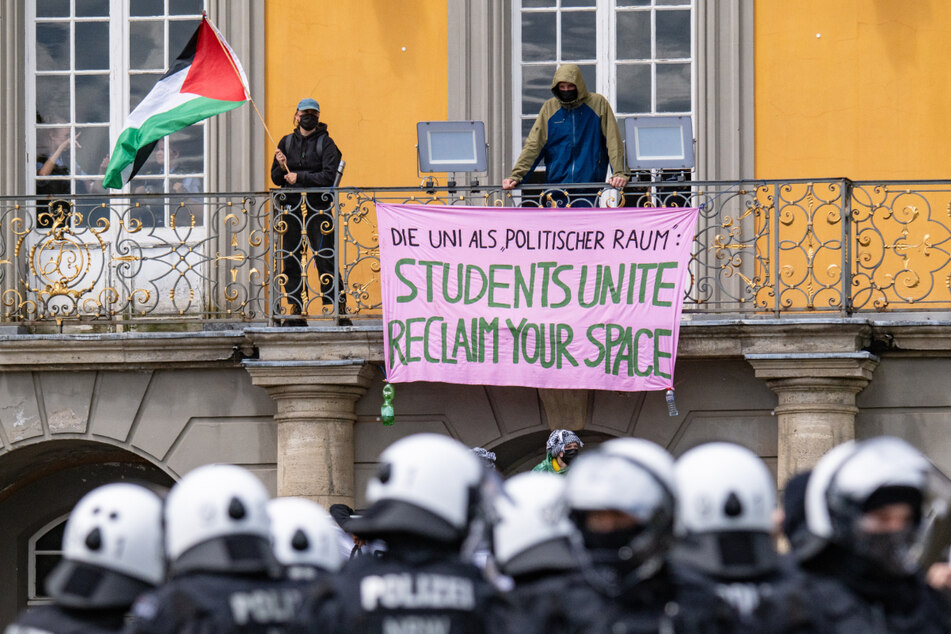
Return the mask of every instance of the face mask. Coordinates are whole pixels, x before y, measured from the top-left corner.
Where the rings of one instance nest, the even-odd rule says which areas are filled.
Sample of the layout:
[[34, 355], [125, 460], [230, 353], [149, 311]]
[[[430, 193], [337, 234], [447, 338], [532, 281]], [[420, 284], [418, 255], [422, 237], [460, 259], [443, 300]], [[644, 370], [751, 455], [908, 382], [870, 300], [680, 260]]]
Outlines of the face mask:
[[309, 113], [301, 116], [299, 123], [301, 128], [306, 131], [310, 131], [314, 130], [317, 126], [318, 122], [318, 116]]
[[919, 566], [912, 554], [911, 550], [915, 540], [915, 533], [909, 529], [903, 531], [873, 534], [858, 531], [852, 546], [853, 551], [878, 564], [884, 572], [890, 575], [901, 577], [910, 575], [918, 571]]
[[579, 452], [578, 449], [568, 449], [564, 450], [562, 458], [566, 464], [570, 464], [577, 456]]
[[571, 90], [557, 90], [559, 100], [564, 103], [570, 103], [578, 99], [578, 89], [573, 89]]

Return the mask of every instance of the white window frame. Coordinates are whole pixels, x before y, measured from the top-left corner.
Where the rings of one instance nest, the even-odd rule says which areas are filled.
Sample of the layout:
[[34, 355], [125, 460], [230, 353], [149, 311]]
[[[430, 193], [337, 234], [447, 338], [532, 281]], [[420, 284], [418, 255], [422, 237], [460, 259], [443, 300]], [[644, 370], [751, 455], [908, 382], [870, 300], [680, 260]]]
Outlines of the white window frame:
[[[597, 85], [592, 89], [606, 97], [619, 118], [633, 114], [653, 114], [690, 116], [696, 131], [697, 105], [697, 11], [696, 0], [687, 0], [677, 5], [661, 4], [654, 0], [642, 7], [617, 7], [615, 0], [596, 0], [596, 37], [599, 44], [596, 49]], [[616, 18], [618, 9], [625, 11], [647, 11], [684, 10], [688, 5], [690, 10], [690, 58], [656, 58], [656, 29], [651, 30], [651, 113], [617, 113], [617, 57]], [[665, 62], [690, 63], [691, 73], [691, 107], [689, 111], [666, 112], [660, 113], [656, 112], [657, 89], [656, 84], [656, 64]], [[512, 150], [516, 157], [520, 152], [523, 144], [522, 125], [527, 116], [522, 115], [522, 9], [520, 0], [513, 0], [511, 18], [513, 71], [512, 76]], [[556, 64], [561, 64], [561, 20], [563, 14], [586, 9], [582, 7], [561, 7], [561, 0], [557, 0], [555, 10], [556, 16]], [[527, 12], [551, 13], [551, 8], [529, 8]]]
[[58, 549], [36, 550], [36, 543], [52, 530], [67, 521], [70, 513], [66, 513], [44, 525], [28, 539], [28, 572], [27, 605], [32, 606], [51, 604], [53, 599], [45, 595], [44, 589], [37, 589], [36, 555], [63, 555], [62, 546]]
[[[164, 0], [163, 16], [131, 18], [128, 0], [110, 0], [108, 17], [110, 58], [109, 79], [109, 146], [110, 152], [125, 125], [130, 109], [130, 77], [135, 74], [165, 72], [168, 68], [134, 72], [130, 67], [130, 20], [143, 21], [163, 21], [165, 60], [171, 55], [177, 55], [179, 51], [169, 51], [169, 21], [196, 19], [194, 15], [178, 17], [168, 15], [168, 0]], [[35, 79], [37, 75], [36, 60], [36, 1], [27, 1], [25, 8], [25, 112], [35, 113], [37, 100]], [[27, 194], [36, 195], [37, 131], [35, 117], [28, 115], [26, 129], [26, 156]], [[203, 172], [187, 174], [202, 179], [202, 194], [208, 193], [209, 163], [209, 125], [201, 121], [203, 146]], [[40, 23], [59, 22], [69, 24], [73, 35], [76, 22], [104, 21], [102, 17], [80, 18], [75, 17], [75, 0], [70, 0], [70, 17], [58, 18], [39, 18]], [[69, 122], [71, 136], [76, 133], [76, 91], [71, 87]], [[70, 183], [77, 181], [76, 152], [70, 152]], [[168, 154], [166, 151], [163, 184], [164, 191], [169, 191]], [[87, 73], [83, 71], [69, 70], [56, 72], [68, 74], [71, 78]], [[70, 47], [70, 68], [74, 67], [75, 48]], [[127, 184], [119, 192], [129, 194], [131, 187]], [[208, 0], [204, 0], [203, 6], [207, 9]], [[171, 212], [167, 204], [165, 214]], [[163, 226], [168, 227], [167, 216]], [[75, 44], [75, 38], [71, 36], [71, 41]], [[98, 71], [89, 74], [103, 74]], [[71, 79], [73, 88], [76, 83]]]

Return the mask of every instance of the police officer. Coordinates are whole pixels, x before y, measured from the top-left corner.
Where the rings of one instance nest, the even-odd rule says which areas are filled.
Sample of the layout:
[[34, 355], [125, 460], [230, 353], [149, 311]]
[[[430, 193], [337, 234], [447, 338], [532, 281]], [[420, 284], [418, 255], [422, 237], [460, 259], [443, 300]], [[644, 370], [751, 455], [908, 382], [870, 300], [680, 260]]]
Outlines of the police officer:
[[354, 558], [331, 582], [317, 589], [302, 613], [299, 630], [317, 632], [442, 632], [446, 634], [502, 631], [495, 621], [499, 612], [498, 596], [473, 564], [463, 560], [460, 550], [480, 503], [480, 488], [487, 471], [469, 448], [448, 437], [435, 434], [419, 434], [400, 439], [381, 454], [378, 470], [367, 486], [368, 510], [348, 522], [348, 529], [364, 539], [384, 539], [388, 549], [377, 557]]
[[806, 522], [810, 539], [795, 551], [807, 576], [811, 606], [819, 623], [819, 631], [833, 633], [905, 634], [910, 633], [926, 634], [951, 631], [951, 610], [945, 598], [926, 584], [917, 561], [913, 556], [915, 543], [920, 539], [923, 510], [934, 468], [922, 454], [902, 440], [891, 437], [880, 437], [838, 446], [819, 461], [808, 479], [805, 502]]
[[590, 630], [618, 634], [641, 632], [678, 632], [715, 633], [732, 631], [734, 620], [730, 607], [712, 592], [708, 585], [692, 583], [690, 578], [680, 575], [667, 559], [673, 539], [676, 499], [673, 458], [661, 447], [643, 439], [625, 438], [606, 442], [596, 451], [578, 458], [567, 477], [568, 501], [573, 519], [581, 532], [590, 565], [583, 568], [592, 586], [608, 599], [601, 620]]
[[811, 619], [802, 577], [790, 562], [784, 562], [775, 549], [772, 537], [776, 487], [771, 474], [760, 458], [748, 449], [731, 443], [713, 442], [688, 450], [675, 464], [675, 475], [678, 492], [678, 539], [671, 556], [686, 572], [695, 574], [697, 583], [712, 586], [718, 595], [732, 605], [743, 631], [772, 633], [816, 631]]
[[207, 465], [189, 472], [170, 491], [165, 508], [166, 542], [170, 579], [165, 585], [139, 598], [133, 607], [129, 631], [148, 633], [195, 631], [212, 633], [221, 632], [283, 632], [301, 605], [302, 593], [296, 583], [280, 579], [281, 570], [272, 553], [269, 542], [270, 528], [266, 507], [269, 495], [260, 480], [246, 469], [231, 465]]
[[581, 569], [581, 536], [569, 518], [565, 490], [566, 480], [548, 473], [521, 473], [505, 482], [502, 494], [496, 498], [492, 538], [493, 557], [499, 569], [513, 581], [508, 596], [512, 611], [507, 618], [508, 632], [522, 634], [559, 632], [568, 634], [590, 632], [600, 617], [605, 599], [588, 584]]
[[55, 603], [24, 612], [17, 621], [6, 628], [6, 634], [29, 634], [79, 632], [118, 632], [123, 630], [124, 617], [137, 595], [161, 583], [164, 576], [164, 556], [162, 542], [162, 501], [157, 494], [141, 486], [129, 483], [116, 483], [100, 487], [85, 495], [71, 512], [65, 528], [63, 543], [63, 558], [48, 578], [47, 590]]
[[270, 500], [266, 506], [270, 521], [271, 542], [275, 557], [284, 568], [285, 576], [289, 579], [309, 585], [329, 574], [336, 572], [341, 568], [345, 560], [339, 548], [339, 527], [327, 511], [317, 503], [304, 498], [284, 497]]

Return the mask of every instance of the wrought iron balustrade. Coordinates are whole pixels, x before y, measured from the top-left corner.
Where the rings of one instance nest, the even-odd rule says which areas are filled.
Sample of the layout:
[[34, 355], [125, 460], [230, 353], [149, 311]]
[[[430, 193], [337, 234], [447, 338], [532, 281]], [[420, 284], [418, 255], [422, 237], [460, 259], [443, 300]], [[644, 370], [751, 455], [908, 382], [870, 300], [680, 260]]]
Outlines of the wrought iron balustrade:
[[951, 181], [869, 182], [832, 180], [634, 183], [619, 195], [592, 185], [527, 187], [506, 192], [494, 187], [351, 188], [235, 193], [75, 196], [53, 201], [45, 197], [0, 197], [0, 323], [101, 324], [105, 327], [196, 327], [205, 322], [279, 323], [306, 318], [312, 324], [381, 318], [379, 250], [374, 211], [377, 202], [437, 205], [562, 207], [566, 227], [571, 225], [571, 209], [606, 204], [628, 206], [696, 206], [701, 208], [684, 307], [685, 313], [749, 316], [820, 313], [846, 315], [862, 311], [937, 310], [951, 306]]

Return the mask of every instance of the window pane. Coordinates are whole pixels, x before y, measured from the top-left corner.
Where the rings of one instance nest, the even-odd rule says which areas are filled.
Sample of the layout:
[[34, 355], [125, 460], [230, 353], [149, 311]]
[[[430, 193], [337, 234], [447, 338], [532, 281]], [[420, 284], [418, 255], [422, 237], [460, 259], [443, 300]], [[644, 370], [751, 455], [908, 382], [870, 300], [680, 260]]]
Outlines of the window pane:
[[110, 151], [109, 142], [109, 131], [107, 126], [86, 126], [76, 128], [77, 138], [80, 146], [76, 148], [76, 158], [78, 173], [92, 175], [102, 175], [104, 171], [103, 161], [107, 158]]
[[650, 13], [645, 11], [626, 11], [617, 13], [617, 59], [649, 59], [651, 55]]
[[76, 41], [81, 44], [76, 48], [75, 55], [76, 70], [108, 70], [110, 62], [109, 33], [109, 27], [107, 22], [76, 22], [75, 27]]
[[131, 21], [130, 26], [130, 66], [132, 70], [165, 69], [164, 50], [164, 22], [144, 21]]
[[47, 578], [61, 558], [61, 555], [35, 555], [35, 594], [32, 598], [46, 597], [45, 583]]
[[522, 0], [521, 6], [525, 8], [552, 7], [554, 7], [556, 3], [555, 0]]
[[544, 102], [553, 96], [551, 89], [551, 85], [555, 70], [555, 65], [544, 65], [540, 66], [522, 66], [522, 114], [529, 115], [536, 115]]
[[134, 109], [161, 78], [163, 74], [155, 73], [150, 74], [138, 74], [130, 77], [130, 109]]
[[35, 550], [54, 550], [58, 551], [62, 549], [62, 544], [65, 526], [65, 521], [51, 528], [41, 537], [35, 542]]
[[57, 121], [64, 122], [70, 120], [70, 82], [68, 76], [37, 76], [36, 81], [36, 109], [39, 123], [48, 123]]
[[596, 13], [586, 11], [584, 12], [562, 12], [562, 54], [561, 59], [566, 61], [596, 58]]
[[182, 52], [199, 25], [201, 21], [186, 20], [188, 21], [169, 21], [169, 64]]
[[[68, 125], [58, 127], [49, 127], [38, 129], [36, 135], [36, 171], [38, 177], [36, 181], [36, 193], [40, 195], [65, 195], [71, 192], [69, 180], [61, 178], [70, 175], [70, 158], [71, 154], [70, 131]], [[59, 147], [65, 148], [57, 156]], [[46, 171], [41, 176], [40, 171]]]
[[597, 80], [597, 67], [592, 64], [587, 65], [579, 65], [584, 81], [589, 92], [596, 92]]
[[522, 61], [552, 61], [556, 59], [556, 13], [522, 13]]
[[650, 66], [645, 64], [639, 65], [621, 65], [617, 67], [617, 100], [618, 112], [633, 113], [651, 113], [651, 75]]
[[169, 148], [170, 174], [200, 174], [204, 172], [204, 125], [199, 125], [190, 126], [178, 132], [172, 134], [169, 138]]
[[650, 6], [650, 0], [616, 0], [616, 6], [620, 7], [631, 6]]
[[36, 17], [69, 17], [69, 0], [37, 0], [36, 7]]
[[522, 131], [521, 137], [523, 142], [527, 137], [533, 125], [534, 125], [535, 119], [523, 119], [521, 127]]
[[36, 63], [38, 71], [59, 70], [69, 70], [69, 24], [53, 24], [37, 23], [36, 28]]
[[130, 16], [156, 16], [164, 14], [164, 4], [163, 0], [131, 0], [130, 7]]
[[109, 0], [76, 0], [75, 4], [76, 14], [77, 17], [105, 17], [109, 15]]
[[563, 7], [594, 7], [596, 3], [595, 0], [562, 0], [561, 5]]
[[169, 15], [200, 15], [203, 8], [203, 0], [169, 0]]
[[107, 123], [109, 119], [109, 75], [79, 75], [75, 76], [76, 96], [76, 123]]
[[690, 58], [690, 11], [656, 11], [656, 32], [657, 58]]
[[657, 64], [657, 112], [689, 112], [691, 108], [690, 87], [691, 83], [690, 76], [690, 64]]

